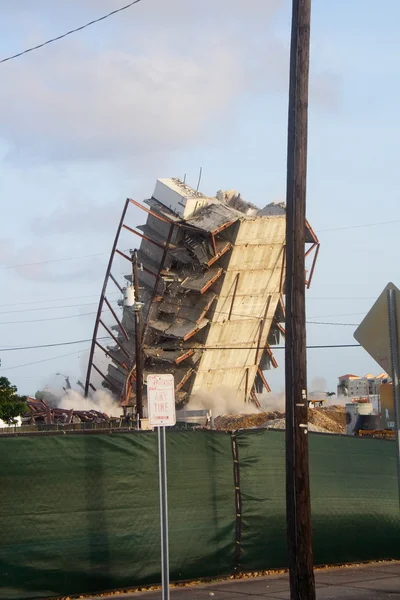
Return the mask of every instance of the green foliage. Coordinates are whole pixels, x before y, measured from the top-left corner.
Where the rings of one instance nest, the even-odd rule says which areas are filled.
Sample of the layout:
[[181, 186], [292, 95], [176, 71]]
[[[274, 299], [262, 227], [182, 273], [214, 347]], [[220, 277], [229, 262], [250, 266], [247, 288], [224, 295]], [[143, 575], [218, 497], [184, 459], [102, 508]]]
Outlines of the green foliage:
[[25, 396], [21, 396], [17, 394], [17, 388], [15, 385], [11, 385], [10, 381], [5, 377], [0, 377], [0, 419], [8, 424], [14, 424], [16, 421], [16, 417], [24, 415], [28, 410]]

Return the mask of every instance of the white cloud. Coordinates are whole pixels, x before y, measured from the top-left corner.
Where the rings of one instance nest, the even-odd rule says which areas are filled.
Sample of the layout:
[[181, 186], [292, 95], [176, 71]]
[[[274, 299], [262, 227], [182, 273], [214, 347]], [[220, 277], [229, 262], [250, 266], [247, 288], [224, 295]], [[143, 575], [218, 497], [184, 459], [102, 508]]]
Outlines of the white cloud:
[[[273, 18], [284, 4], [282, 0], [205, 0], [198, 2], [183, 0], [145, 0], [137, 6], [73, 36], [3, 65], [0, 93], [0, 109], [5, 117], [0, 126], [0, 136], [7, 144], [6, 160], [37, 162], [60, 160], [72, 163], [84, 160], [125, 161], [137, 167], [150, 162], [156, 153], [167, 155], [197, 143], [211, 143], [216, 137], [223, 138], [230, 135], [234, 126], [236, 111], [245, 93], [285, 92], [288, 84], [288, 43], [273, 33]], [[35, 10], [30, 2], [19, 2], [12, 17], [17, 23], [20, 18], [25, 25], [31, 19], [35, 42], [57, 34], [121, 5], [118, 0], [73, 0], [58, 13], [48, 0], [35, 2]], [[325, 76], [321, 83], [318, 75], [313, 75], [314, 101], [331, 106], [332, 87]], [[42, 27], [44, 33], [38, 36], [38, 27]]]
[[[220, 134], [224, 135], [224, 115], [229, 120], [239, 97], [249, 87], [251, 75], [251, 53], [247, 47], [264, 21], [263, 36], [269, 36], [268, 27], [272, 17], [281, 4], [281, 0], [262, 1], [206, 0], [200, 3], [183, 0], [147, 0], [138, 6], [89, 29], [2, 66], [2, 85], [0, 91], [0, 108], [6, 116], [0, 127], [0, 137], [6, 141], [9, 150], [6, 159], [16, 161], [28, 158], [35, 161], [50, 160], [113, 159], [142, 158], [161, 151], [171, 152], [203, 139], [208, 129], [218, 122]], [[51, 10], [52, 4], [43, 0], [35, 3], [35, 11], [29, 2], [19, 2], [13, 15], [15, 20], [21, 19], [25, 25], [31, 17], [35, 33], [35, 43], [46, 38], [50, 20], [52, 34], [57, 34], [103, 12], [121, 6], [118, 1], [97, 2], [70, 2], [67, 23], [59, 22], [56, 12]], [[43, 37], [38, 36], [38, 22], [43, 26]]]

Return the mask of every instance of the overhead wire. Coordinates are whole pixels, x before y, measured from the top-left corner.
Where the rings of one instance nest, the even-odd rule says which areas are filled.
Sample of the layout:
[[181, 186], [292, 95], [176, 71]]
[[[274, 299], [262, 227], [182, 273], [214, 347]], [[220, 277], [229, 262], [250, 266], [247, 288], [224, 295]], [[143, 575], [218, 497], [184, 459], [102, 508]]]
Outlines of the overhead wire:
[[[58, 347], [62, 346], [75, 345], [77, 344], [91, 342], [93, 338], [88, 338], [86, 339], [69, 341], [65, 342], [52, 343], [48, 344], [42, 344], [26, 346], [22, 346], [0, 347], [0, 352], [5, 352], [26, 350], [47, 348]], [[111, 339], [109, 335], [104, 337], [98, 337], [97, 340], [104, 340]]]
[[[53, 306], [37, 308], [27, 309], [18, 309], [7, 311], [0, 311], [0, 315], [3, 315], [17, 313], [21, 313], [22, 311], [27, 312], [33, 312], [49, 310], [53, 310], [69, 308], [73, 308], [80, 307], [97, 305], [99, 302], [90, 302], [92, 303], [76, 304], [67, 305], [59, 306]], [[116, 300], [109, 301], [113, 303], [119, 302]]]
[[51, 361], [70, 356], [79, 354], [79, 353], [88, 351], [88, 348], [84, 348], [84, 349], [61, 355], [54, 356], [47, 358], [22, 364], [17, 365], [13, 365], [9, 367], [2, 368], [1, 367], [0, 372], [12, 370], [20, 368], [38, 364]]
[[70, 30], [60, 35], [50, 39], [44, 42], [26, 49], [13, 55], [7, 57], [0, 60], [0, 63], [4, 63], [12, 60], [34, 51], [64, 38], [75, 33], [83, 30], [95, 24], [107, 19], [112, 16], [128, 9], [134, 5], [138, 4], [142, 0], [134, 0], [128, 4], [112, 11], [98, 18], [94, 19], [87, 23], [76, 28]]
[[[0, 348], [0, 352], [5, 352], [38, 349], [63, 346], [72, 345], [81, 343], [92, 342], [91, 338], [78, 340], [48, 344], [44, 344], [28, 346], [8, 347]], [[240, 350], [244, 349], [257, 350], [265, 349], [265, 346], [254, 345], [230, 346], [184, 346], [181, 350], [196, 350], [200, 349], [211, 350]], [[310, 345], [306, 347], [309, 349], [328, 348], [337, 348], [360, 347], [360, 344], [331, 344], [325, 345]], [[286, 346], [272, 346], [273, 350], [283, 350]], [[177, 351], [177, 347], [164, 347], [163, 350]], [[99, 340], [107, 340], [111, 339], [110, 336], [96, 338]]]
[[11, 265], [1, 266], [0, 270], [6, 270], [15, 268], [19, 268], [31, 266], [39, 266], [37, 265], [56, 263], [72, 260], [77, 260], [94, 257], [107, 255], [107, 252], [98, 253], [78, 256], [72, 257], [66, 257], [57, 259], [53, 259], [42, 261], [38, 261], [30, 263], [24, 263]]
[[[40, 304], [60, 301], [73, 300], [96, 297], [99, 298], [99, 294], [90, 294], [92, 295], [78, 296], [67, 297], [52, 299], [54, 298], [43, 300], [36, 300], [20, 302], [15, 302], [3, 304], [0, 304], [0, 308], [11, 306], [25, 305]], [[107, 295], [111, 295], [120, 294], [119, 290], [118, 292], [108, 292]], [[53, 306], [55, 307], [45, 307], [39, 310], [45, 310], [48, 308], [65, 308], [61, 307]], [[21, 310], [17, 309], [14, 311], [7, 311], [10, 312], [18, 312]]]

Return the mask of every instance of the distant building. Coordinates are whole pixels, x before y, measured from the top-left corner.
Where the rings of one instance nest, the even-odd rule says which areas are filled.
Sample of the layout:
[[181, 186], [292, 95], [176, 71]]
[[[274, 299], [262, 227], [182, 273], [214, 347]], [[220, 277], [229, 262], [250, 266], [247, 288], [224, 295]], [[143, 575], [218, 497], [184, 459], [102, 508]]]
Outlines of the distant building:
[[337, 395], [346, 396], [350, 398], [367, 398], [371, 396], [379, 395], [382, 383], [388, 383], [389, 377], [386, 373], [382, 373], [376, 376], [369, 373], [362, 377], [352, 374], [347, 374], [339, 377], [339, 383], [337, 387]]

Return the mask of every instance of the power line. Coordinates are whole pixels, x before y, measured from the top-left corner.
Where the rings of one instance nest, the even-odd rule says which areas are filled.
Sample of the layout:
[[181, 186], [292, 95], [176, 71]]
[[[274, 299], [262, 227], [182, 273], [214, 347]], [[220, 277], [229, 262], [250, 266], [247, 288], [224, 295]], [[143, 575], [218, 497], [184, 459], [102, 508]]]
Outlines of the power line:
[[324, 325], [350, 326], [358, 327], [359, 326], [359, 322], [358, 324], [352, 323], [341, 323], [327, 322], [313, 321], [309, 321], [307, 320], [306, 322], [307, 324]]
[[85, 352], [89, 349], [87, 348], [74, 352], [56, 356], [43, 359], [37, 361], [29, 362], [24, 364], [16, 365], [9, 367], [2, 368], [0, 369], [0, 373], [3, 373], [3, 371], [7, 371], [16, 369], [29, 366], [62, 358], [78, 354], [82, 352]]
[[400, 219], [398, 220], [384, 221], [380, 222], [376, 222], [364, 224], [353, 225], [335, 228], [320, 230], [319, 229], [317, 233], [333, 232], [337, 231], [341, 231], [350, 229], [363, 228], [375, 226], [388, 225], [395, 223], [399, 223]]
[[[79, 304], [74, 304], [59, 306], [54, 306], [37, 308], [27, 309], [18, 309], [7, 311], [0, 311], [0, 315], [7, 314], [17, 313], [21, 313], [22, 311], [27, 312], [34, 312], [48, 310], [54, 310], [68, 308], [73, 308], [80, 307], [97, 305], [99, 302], [93, 302], [89, 303]], [[117, 303], [119, 300], [111, 300], [110, 303]]]
[[[73, 345], [83, 343], [91, 342], [93, 340], [90, 338], [88, 339], [78, 340], [48, 344], [44, 344], [28, 346], [11, 347], [5, 348], [0, 348], [0, 352], [5, 352], [37, 349], [55, 347]], [[96, 338], [99, 340], [105, 340], [110, 339], [109, 335], [108, 336]]]
[[142, 0], [134, 0], [128, 4], [112, 11], [107, 14], [103, 16], [93, 20], [85, 24], [44, 42], [13, 55], [0, 60], [0, 63], [4, 63], [41, 48], [47, 45], [60, 40], [72, 34], [82, 30], [90, 26], [106, 19], [133, 6], [133, 5], [137, 4]]
[[13, 321], [0, 322], [0, 325], [23, 324], [26, 324], [42, 322], [61, 320], [64, 320], [70, 318], [74, 318], [92, 315], [96, 314], [96, 310], [92, 312], [78, 314], [55, 317], [40, 319]]
[[9, 265], [0, 267], [0, 270], [5, 270], [9, 269], [26, 267], [31, 266], [35, 266], [45, 264], [56, 263], [65, 261], [82, 259], [106, 255], [109, 253], [102, 252], [104, 253], [99, 253], [72, 257], [68, 257], [43, 261], [39, 261], [31, 263], [27, 263], [14, 265]]
[[[70, 345], [91, 342], [92, 338], [88, 339], [48, 344], [29, 346], [0, 348], [0, 352], [18, 351], [25, 350], [46, 348]], [[266, 348], [264, 346], [252, 345], [243, 345], [241, 346], [203, 346], [183, 347], [181, 351], [188, 350], [261, 350]], [[342, 348], [361, 347], [360, 344], [334, 344], [330, 345], [311, 345], [307, 346], [307, 349], [321, 349]], [[286, 346], [273, 346], [272, 350], [284, 350]], [[164, 347], [163, 350], [170, 351], [176, 351], [177, 347]], [[110, 339], [110, 336], [96, 338], [99, 340], [105, 340]]]
[[[90, 295], [80, 296], [66, 297], [54, 299], [52, 298], [44, 300], [37, 300], [22, 302], [16, 302], [4, 304], [0, 304], [0, 308], [9, 306], [24, 305], [41, 304], [45, 303], [61, 301], [82, 299], [87, 298], [99, 297], [99, 294], [92, 294]], [[106, 295], [116, 295], [116, 294], [120, 295], [120, 292], [110, 292]], [[45, 310], [49, 308], [65, 308], [61, 307], [53, 306], [55, 307], [45, 307], [39, 310]], [[10, 312], [19, 312], [19, 309], [14, 311], [7, 311]], [[84, 306], [82, 305], [76, 305], [79, 306]]]

